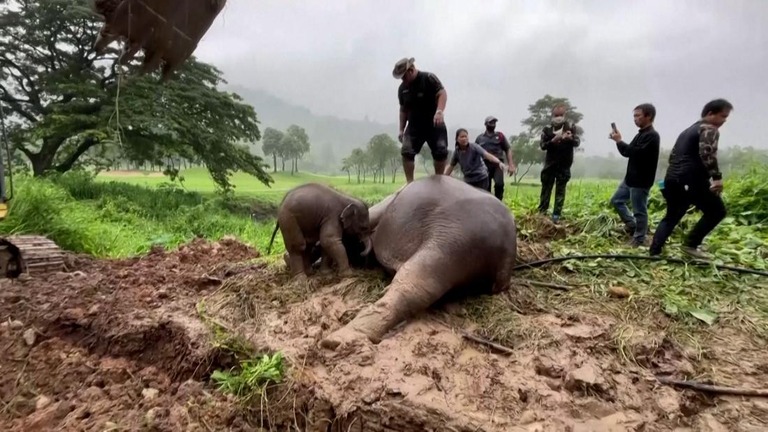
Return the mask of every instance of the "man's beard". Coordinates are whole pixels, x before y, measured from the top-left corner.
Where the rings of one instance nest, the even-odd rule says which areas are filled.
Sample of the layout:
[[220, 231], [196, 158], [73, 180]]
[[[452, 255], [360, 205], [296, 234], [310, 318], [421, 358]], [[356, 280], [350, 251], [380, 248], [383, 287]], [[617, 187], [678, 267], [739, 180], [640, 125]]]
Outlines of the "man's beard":
[[490, 133], [494, 133], [495, 129], [495, 125], [494, 127], [488, 126], [486, 127], [486, 131]]

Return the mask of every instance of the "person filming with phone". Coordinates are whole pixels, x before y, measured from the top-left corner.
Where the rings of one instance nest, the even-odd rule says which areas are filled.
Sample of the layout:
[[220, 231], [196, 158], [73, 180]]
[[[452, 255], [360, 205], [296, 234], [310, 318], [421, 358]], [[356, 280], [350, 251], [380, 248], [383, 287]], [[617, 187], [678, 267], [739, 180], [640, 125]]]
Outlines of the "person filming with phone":
[[683, 131], [679, 136], [671, 152], [662, 192], [667, 204], [666, 213], [656, 231], [649, 250], [651, 256], [661, 254], [664, 245], [674, 229], [684, 216], [691, 204], [704, 213], [684, 240], [683, 251], [696, 258], [707, 259], [708, 255], [698, 249], [704, 239], [726, 216], [726, 208], [720, 196], [723, 189], [723, 182], [717, 158], [719, 139], [719, 130], [726, 121], [733, 109], [733, 105], [725, 99], [716, 99], [706, 103], [701, 112], [701, 118]]
[[[655, 179], [660, 149], [660, 136], [653, 126], [656, 114], [656, 108], [651, 104], [646, 103], [636, 106], [633, 114], [635, 125], [640, 129], [629, 144], [623, 141], [621, 134], [613, 124], [609, 138], [615, 141], [617, 149], [622, 156], [628, 159], [625, 177], [618, 187], [610, 201], [625, 226], [626, 231], [633, 236], [629, 246], [637, 247], [645, 244], [648, 227], [647, 203], [650, 191]], [[628, 209], [627, 202], [631, 202], [632, 214]]]

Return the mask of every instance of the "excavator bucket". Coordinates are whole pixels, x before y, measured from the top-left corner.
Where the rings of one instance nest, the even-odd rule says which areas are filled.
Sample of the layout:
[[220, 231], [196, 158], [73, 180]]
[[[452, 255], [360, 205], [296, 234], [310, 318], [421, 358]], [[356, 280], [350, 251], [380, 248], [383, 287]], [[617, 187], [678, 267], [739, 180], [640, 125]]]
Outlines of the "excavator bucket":
[[99, 54], [103, 53], [107, 46], [115, 40], [123, 44], [122, 54], [119, 61], [124, 64], [130, 61], [139, 50], [144, 50], [144, 58], [140, 73], [148, 73], [162, 67], [162, 81], [167, 81], [173, 72], [190, 57], [203, 37], [226, 4], [225, 0], [92, 0], [92, 8], [104, 22], [94, 46], [95, 51]]

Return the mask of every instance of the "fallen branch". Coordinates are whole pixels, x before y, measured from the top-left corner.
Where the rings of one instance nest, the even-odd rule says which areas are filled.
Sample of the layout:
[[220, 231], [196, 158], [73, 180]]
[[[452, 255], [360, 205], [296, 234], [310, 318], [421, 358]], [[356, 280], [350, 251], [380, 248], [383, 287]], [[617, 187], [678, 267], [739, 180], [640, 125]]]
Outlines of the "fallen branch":
[[662, 384], [682, 387], [704, 392], [728, 395], [753, 396], [760, 397], [768, 397], [768, 389], [751, 389], [727, 387], [707, 384], [691, 381], [676, 380], [671, 378], [657, 376], [656, 379]]
[[569, 286], [532, 280], [524, 279], [514, 279], [513, 282], [517, 282], [523, 284], [531, 286], [536, 286], [554, 289], [562, 291], [569, 291], [573, 288]]
[[467, 339], [487, 346], [497, 350], [506, 354], [514, 354], [515, 352], [514, 350], [508, 347], [495, 343], [483, 338], [474, 335], [462, 330], [460, 332], [461, 336]]

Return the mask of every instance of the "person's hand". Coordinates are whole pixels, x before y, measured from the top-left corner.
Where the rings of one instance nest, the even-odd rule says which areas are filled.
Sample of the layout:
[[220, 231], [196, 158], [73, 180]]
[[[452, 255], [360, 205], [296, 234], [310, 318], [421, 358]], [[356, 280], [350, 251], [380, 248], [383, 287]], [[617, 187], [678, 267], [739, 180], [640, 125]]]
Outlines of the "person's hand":
[[504, 163], [500, 161], [498, 165], [500, 170], [504, 171], [508, 169], [508, 168]]
[[556, 134], [552, 140], [551, 142], [554, 143], [559, 143], [562, 138], [563, 137], [559, 134]]
[[516, 165], [515, 167], [514, 163], [510, 163], [507, 168], [507, 171], [510, 176], [512, 176], [514, 175], [516, 171]]
[[401, 144], [403, 143], [403, 139], [404, 131], [399, 131], [398, 136], [398, 140]]
[[710, 190], [715, 193], [719, 195], [722, 192], [723, 188], [723, 183], [722, 179], [718, 180], [713, 180], [711, 183]]
[[574, 136], [573, 135], [571, 131], [567, 131], [563, 134], [563, 138], [566, 139], [570, 139]]
[[619, 142], [622, 140], [622, 135], [617, 131], [613, 131], [609, 134], [609, 138], [613, 140], [618, 143]]
[[443, 114], [441, 110], [437, 110], [433, 118], [434, 125], [439, 125], [443, 124], [444, 120]]

